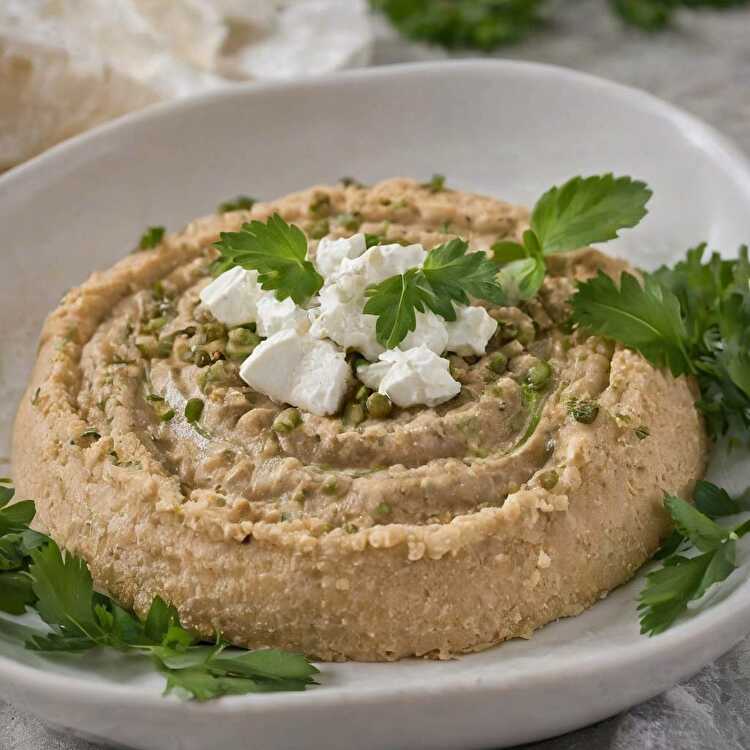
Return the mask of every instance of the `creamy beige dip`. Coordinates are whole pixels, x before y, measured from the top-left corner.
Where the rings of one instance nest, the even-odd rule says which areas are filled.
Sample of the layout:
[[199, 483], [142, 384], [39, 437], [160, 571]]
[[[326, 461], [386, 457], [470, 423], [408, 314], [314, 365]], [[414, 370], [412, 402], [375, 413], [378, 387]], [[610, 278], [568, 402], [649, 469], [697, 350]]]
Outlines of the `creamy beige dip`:
[[[301, 424], [280, 432], [276, 418], [287, 407], [251, 390], [238, 376], [239, 361], [230, 357], [229, 335], [199, 303], [219, 231], [235, 231], [250, 218], [264, 219], [276, 211], [314, 236], [347, 236], [358, 230], [431, 248], [458, 234], [480, 250], [503, 238], [519, 238], [527, 225], [528, 211], [486, 197], [446, 190], [435, 192], [410, 180], [394, 179], [369, 187], [318, 187], [245, 210], [198, 220], [154, 249], [135, 253], [68, 293], [44, 325], [37, 365], [16, 421], [13, 457], [19, 496], [36, 498], [40, 522], [60, 545], [87, 559], [98, 586], [142, 613], [157, 593], [176, 606], [184, 623], [207, 635], [216, 630], [239, 645], [288, 647], [322, 659], [390, 660], [412, 655], [446, 656], [487, 647], [583, 609], [629, 578], [653, 553], [669, 527], [661, 505], [663, 492], [685, 493], [703, 473], [707, 444], [691, 381], [656, 370], [638, 354], [567, 329], [567, 303], [576, 282], [600, 268], [615, 276], [625, 265], [590, 249], [550, 259], [550, 272], [538, 298], [518, 307], [485, 307], [500, 324], [485, 357], [450, 357], [452, 374], [463, 385], [459, 396], [436, 408], [395, 409], [387, 418], [359, 421], [301, 413]], [[551, 365], [551, 380], [536, 392], [523, 385], [529, 368], [542, 359]], [[187, 399], [202, 399], [204, 407], [198, 423], [184, 418]], [[579, 422], [571, 405], [582, 402], [597, 406]], [[490, 366], [499, 351], [507, 356], [507, 370]]]

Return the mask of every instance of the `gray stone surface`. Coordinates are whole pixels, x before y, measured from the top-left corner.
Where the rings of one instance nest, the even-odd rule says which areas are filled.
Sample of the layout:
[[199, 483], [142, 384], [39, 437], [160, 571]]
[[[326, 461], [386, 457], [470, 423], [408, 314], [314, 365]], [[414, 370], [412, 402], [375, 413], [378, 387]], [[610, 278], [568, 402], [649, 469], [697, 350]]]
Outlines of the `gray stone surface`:
[[[498, 56], [560, 64], [643, 88], [703, 118], [734, 139], [750, 154], [750, 9], [713, 13], [683, 13], [674, 29], [655, 36], [624, 28], [607, 10], [605, 0], [559, 0], [549, 26], [522, 44], [504, 51]], [[648, 702], [601, 723], [563, 737], [528, 746], [526, 750], [661, 750], [668, 747], [683, 750], [743, 750], [750, 747], [750, 638], [696, 676]], [[35, 718], [0, 703], [0, 750], [99, 750], [96, 746], [50, 732]], [[440, 51], [402, 41], [381, 23], [375, 57], [376, 64], [434, 59], [447, 56]]]

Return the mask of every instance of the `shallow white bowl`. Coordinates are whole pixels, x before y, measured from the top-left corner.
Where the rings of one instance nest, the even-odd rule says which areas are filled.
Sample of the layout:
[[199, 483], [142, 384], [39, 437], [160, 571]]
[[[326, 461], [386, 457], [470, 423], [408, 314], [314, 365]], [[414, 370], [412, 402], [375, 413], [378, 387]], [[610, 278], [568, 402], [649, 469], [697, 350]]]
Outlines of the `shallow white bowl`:
[[[450, 185], [528, 204], [552, 184], [577, 174], [610, 171], [644, 178], [655, 191], [648, 219], [610, 248], [649, 268], [677, 257], [702, 239], [730, 254], [750, 232], [750, 166], [733, 146], [706, 125], [643, 93], [563, 69], [520, 63], [465, 62], [374, 69], [292, 84], [238, 87], [132, 115], [68, 142], [0, 178], [0, 216], [4, 263], [0, 286], [0, 316], [4, 330], [0, 398], [6, 447], [11, 417], [34, 357], [34, 340], [44, 316], [67, 288], [127, 253], [147, 224], [164, 224], [173, 230], [239, 192], [267, 198], [348, 174], [368, 182], [398, 174], [426, 179], [434, 172], [446, 173]], [[222, 750], [249, 746], [267, 748], [472, 748], [497, 747], [544, 738], [605, 717], [661, 692], [729, 649], [750, 630], [750, 587], [744, 555], [741, 567], [714, 601], [664, 634], [651, 639], [639, 636], [635, 604], [642, 576], [580, 616], [545, 627], [529, 642], [515, 641], [489, 651], [450, 662], [322, 665], [321, 686], [305, 693], [235, 697], [200, 705], [160, 698], [161, 681], [141, 662], [101, 654], [51, 660], [21, 649], [0, 637], [0, 695], [56, 724], [91, 736], [142, 749]], [[740, 457], [715, 459], [711, 474], [735, 490], [750, 478]]]

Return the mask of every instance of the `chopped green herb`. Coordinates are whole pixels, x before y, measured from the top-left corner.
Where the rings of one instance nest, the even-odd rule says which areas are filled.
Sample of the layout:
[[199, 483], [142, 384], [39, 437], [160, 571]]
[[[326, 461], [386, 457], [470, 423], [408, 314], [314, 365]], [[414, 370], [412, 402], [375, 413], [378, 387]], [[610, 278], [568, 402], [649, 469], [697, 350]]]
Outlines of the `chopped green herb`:
[[384, 501], [378, 504], [375, 508], [375, 513], [382, 516], [384, 515], [388, 515], [392, 513], [392, 508], [390, 504]]
[[175, 415], [175, 411], [170, 408], [159, 414], [159, 419], [163, 422], [167, 422], [171, 420]]
[[578, 422], [584, 424], [590, 424], [594, 422], [599, 412], [599, 406], [595, 401], [588, 399], [581, 399], [573, 398], [568, 401], [567, 406], [568, 413]]
[[649, 428], [645, 425], [641, 425], [634, 429], [634, 433], [639, 440], [642, 440], [650, 436], [650, 432]]
[[204, 401], [199, 398], [191, 398], [186, 403], [184, 411], [184, 414], [187, 421], [192, 424], [199, 421], [202, 415], [204, 408]]
[[218, 213], [224, 213], [241, 210], [251, 210], [257, 201], [253, 198], [245, 195], [239, 195], [235, 199], [222, 202], [217, 208]]
[[434, 174], [428, 182], [422, 184], [422, 187], [427, 189], [429, 192], [434, 193], [442, 192], [445, 188], [445, 184], [446, 180], [445, 176], [440, 174]]
[[162, 226], [152, 226], [147, 229], [140, 238], [138, 246], [140, 250], [152, 249], [158, 246], [162, 242], [166, 229]]

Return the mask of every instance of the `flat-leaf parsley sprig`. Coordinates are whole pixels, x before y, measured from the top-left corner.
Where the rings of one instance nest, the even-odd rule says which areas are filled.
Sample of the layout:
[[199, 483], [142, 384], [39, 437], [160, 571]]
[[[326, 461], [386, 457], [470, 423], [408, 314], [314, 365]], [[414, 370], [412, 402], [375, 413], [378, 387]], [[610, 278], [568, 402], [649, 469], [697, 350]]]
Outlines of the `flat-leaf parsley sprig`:
[[736, 541], [750, 531], [750, 522], [746, 521], [732, 528], [722, 526], [715, 522], [715, 518], [739, 513], [746, 508], [722, 489], [710, 483], [701, 481], [696, 486], [693, 505], [678, 497], [671, 495], [665, 497], [664, 504], [674, 523], [675, 529], [655, 557], [663, 562], [663, 567], [648, 574], [645, 585], [639, 597], [641, 632], [650, 635], [658, 634], [670, 627], [692, 602], [701, 599], [711, 587], [724, 581], [736, 568]]
[[255, 220], [244, 224], [239, 232], [221, 232], [220, 241], [214, 244], [222, 253], [212, 266], [212, 270], [218, 274], [236, 266], [258, 271], [258, 279], [263, 289], [274, 290], [279, 301], [291, 297], [296, 304], [303, 304], [319, 291], [323, 284], [323, 279], [307, 256], [308, 249], [306, 236], [298, 226], [288, 224], [277, 214], [273, 214], [266, 223]]
[[396, 346], [416, 327], [416, 313], [428, 309], [449, 321], [457, 319], [454, 304], [468, 304], [471, 297], [503, 305], [511, 305], [537, 295], [545, 276], [547, 255], [575, 250], [593, 242], [602, 242], [615, 238], [620, 230], [635, 226], [647, 213], [645, 206], [652, 194], [643, 182], [606, 174], [601, 176], [575, 177], [561, 186], [551, 188], [537, 202], [531, 217], [530, 228], [524, 232], [522, 242], [501, 241], [492, 245], [492, 260], [483, 252], [470, 252], [468, 243], [457, 238], [430, 251], [422, 266], [385, 280], [367, 290], [368, 299], [362, 312], [377, 315], [376, 334], [380, 343], [389, 348]]
[[235, 649], [219, 639], [214, 644], [204, 644], [180, 624], [178, 611], [156, 596], [144, 621], [94, 589], [91, 575], [84, 561], [70, 554], [63, 554], [54, 541], [28, 527], [34, 516], [34, 503], [29, 501], [9, 505], [14, 493], [9, 481], [0, 482], [0, 610], [17, 616], [28, 608], [35, 609], [49, 627], [49, 631], [26, 627], [7, 632], [24, 633], [26, 648], [49, 653], [81, 653], [97, 648], [111, 648], [126, 653], [150, 657], [166, 679], [166, 691], [201, 701], [225, 695], [278, 691], [299, 691], [313, 684], [318, 670], [302, 655], [273, 649], [250, 651]]
[[506, 304], [506, 296], [496, 277], [499, 268], [483, 252], [469, 252], [469, 243], [457, 238], [432, 250], [427, 256], [422, 266], [409, 269], [404, 273], [390, 277], [366, 290], [367, 301], [363, 309], [363, 313], [379, 316], [376, 325], [376, 335], [379, 342], [387, 348], [395, 348], [416, 326], [416, 311], [423, 312], [427, 309], [449, 321], [453, 321], [457, 318], [454, 303], [468, 304], [471, 296], [501, 304]]
[[619, 230], [635, 227], [647, 213], [646, 205], [653, 194], [646, 184], [628, 177], [615, 177], [611, 174], [585, 177], [574, 177], [561, 186], [554, 186], [540, 197], [532, 212], [529, 229], [524, 233], [522, 243], [503, 241], [493, 244], [492, 251], [497, 263], [506, 264], [501, 273], [500, 281], [506, 290], [506, 295], [517, 301], [532, 298], [540, 290], [546, 271], [545, 256], [567, 252], [596, 243], [604, 242], [617, 238]]
[[698, 405], [703, 412], [711, 436], [717, 437], [729, 431], [747, 435], [750, 430], [750, 266], [747, 247], [740, 248], [737, 259], [723, 259], [716, 253], [705, 259], [705, 244], [688, 251], [685, 260], [645, 275], [643, 285], [626, 272], [622, 274], [619, 286], [604, 273], [580, 284], [572, 300], [572, 321], [591, 333], [608, 337], [638, 351], [655, 365], [668, 367], [675, 376], [690, 373], [697, 377], [701, 393]]

